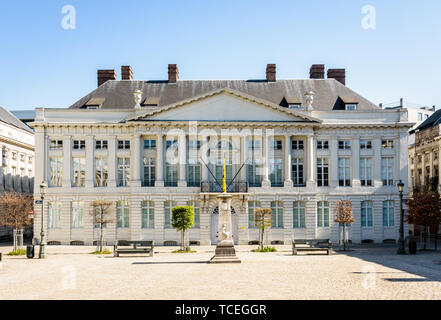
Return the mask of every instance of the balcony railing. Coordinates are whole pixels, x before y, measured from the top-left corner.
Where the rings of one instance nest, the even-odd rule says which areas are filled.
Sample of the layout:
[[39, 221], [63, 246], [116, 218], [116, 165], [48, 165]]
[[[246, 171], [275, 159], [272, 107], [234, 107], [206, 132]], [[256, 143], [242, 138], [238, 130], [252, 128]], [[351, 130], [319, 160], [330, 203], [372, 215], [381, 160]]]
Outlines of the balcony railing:
[[[240, 181], [242, 182], [234, 182], [229, 185], [229, 183], [225, 184], [227, 185], [227, 192], [232, 193], [247, 193], [248, 191], [248, 182], [244, 181]], [[201, 192], [204, 193], [214, 192], [215, 193], [219, 193], [223, 192], [222, 187], [217, 184], [216, 182], [212, 181], [202, 181], [201, 184]]]

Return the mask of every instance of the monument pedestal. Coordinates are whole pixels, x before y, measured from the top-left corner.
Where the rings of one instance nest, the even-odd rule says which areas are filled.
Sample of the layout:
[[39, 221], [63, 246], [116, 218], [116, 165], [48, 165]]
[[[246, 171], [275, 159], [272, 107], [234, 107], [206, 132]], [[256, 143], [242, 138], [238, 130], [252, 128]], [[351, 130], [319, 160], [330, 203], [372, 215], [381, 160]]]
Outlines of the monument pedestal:
[[218, 225], [219, 229], [218, 233], [219, 237], [219, 241], [216, 246], [215, 255], [210, 259], [209, 263], [241, 263], [241, 261], [236, 255], [233, 238], [232, 237], [231, 203], [232, 195], [225, 193], [223, 193], [218, 196], [219, 219], [217, 220], [219, 221]]
[[216, 245], [215, 254], [210, 260], [210, 263], [241, 263], [241, 261], [236, 255], [233, 241], [231, 240], [224, 240]]

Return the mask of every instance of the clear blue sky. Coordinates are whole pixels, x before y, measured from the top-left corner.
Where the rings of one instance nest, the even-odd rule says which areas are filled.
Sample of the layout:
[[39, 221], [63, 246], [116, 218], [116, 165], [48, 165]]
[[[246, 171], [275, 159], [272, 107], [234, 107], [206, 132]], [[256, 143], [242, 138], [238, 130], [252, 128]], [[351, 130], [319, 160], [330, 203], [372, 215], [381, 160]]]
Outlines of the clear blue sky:
[[[266, 63], [277, 63], [277, 78], [308, 78], [310, 64], [322, 63], [331, 68], [347, 68], [347, 85], [375, 103], [395, 101], [402, 97], [411, 102], [441, 106], [441, 0], [394, 0], [286, 1], [234, 0], [172, 1], [99, 0], [31, 1], [0, 1], [0, 62], [1, 67], [0, 88], [0, 105], [10, 110], [44, 107], [67, 107], [96, 87], [96, 70], [100, 68], [115, 68], [120, 79], [120, 65], [132, 65], [135, 80], [167, 79], [167, 63], [178, 63], [181, 79], [241, 79], [264, 78]], [[76, 10], [76, 30], [64, 30], [61, 26], [63, 15], [61, 10], [64, 5], [73, 5]], [[376, 10], [376, 30], [362, 29], [362, 8], [366, 5], [373, 5]]]

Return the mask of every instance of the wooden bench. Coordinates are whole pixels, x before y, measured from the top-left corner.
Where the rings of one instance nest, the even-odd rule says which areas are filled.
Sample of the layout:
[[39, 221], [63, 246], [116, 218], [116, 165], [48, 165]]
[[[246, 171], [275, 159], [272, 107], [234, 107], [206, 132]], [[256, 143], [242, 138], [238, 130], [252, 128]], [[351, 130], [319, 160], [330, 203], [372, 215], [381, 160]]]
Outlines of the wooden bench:
[[[300, 251], [326, 251], [328, 255], [332, 255], [332, 242], [328, 239], [293, 239], [292, 242], [292, 255], [296, 255]], [[298, 245], [303, 245], [301, 246]]]
[[121, 254], [130, 254], [143, 253], [147, 253], [151, 256], [153, 256], [154, 242], [155, 241], [135, 241], [117, 240], [114, 245], [114, 256], [117, 257]]

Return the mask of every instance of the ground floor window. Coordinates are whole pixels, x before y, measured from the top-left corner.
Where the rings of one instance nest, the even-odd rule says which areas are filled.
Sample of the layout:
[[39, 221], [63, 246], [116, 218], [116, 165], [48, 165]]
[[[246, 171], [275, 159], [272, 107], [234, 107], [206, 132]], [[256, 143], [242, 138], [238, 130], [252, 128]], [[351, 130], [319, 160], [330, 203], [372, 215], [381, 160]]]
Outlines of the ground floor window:
[[141, 204], [142, 224], [142, 228], [154, 228], [154, 202], [152, 201], [142, 201]]
[[177, 205], [175, 201], [165, 201], [164, 204], [164, 228], [172, 228], [172, 208], [176, 206]]
[[71, 204], [71, 227], [74, 228], [82, 228], [83, 226], [83, 218], [84, 214], [83, 209], [83, 202], [77, 201], [72, 201]]
[[188, 201], [186, 205], [193, 206], [194, 210], [194, 224], [192, 228], [200, 228], [200, 205], [199, 201]]
[[388, 227], [393, 227], [394, 225], [394, 201], [390, 200], [386, 200], [388, 201], [383, 201], [383, 226]]
[[260, 201], [249, 201], [248, 204], [248, 228], [256, 228], [255, 221], [255, 211], [256, 209], [261, 207], [261, 205]]
[[293, 204], [293, 227], [296, 228], [305, 228], [305, 202], [303, 201], [295, 201]]
[[48, 228], [51, 229], [60, 228], [61, 226], [61, 202], [57, 201], [52, 201], [48, 203]]
[[129, 206], [128, 201], [126, 201], [120, 200], [122, 201], [117, 201], [117, 228], [128, 228], [129, 226]]
[[329, 227], [329, 202], [327, 201], [319, 201], [317, 204], [317, 226], [320, 227]]
[[361, 204], [361, 226], [364, 227], [372, 227], [372, 201], [362, 201]]
[[283, 228], [283, 203], [280, 201], [273, 201], [271, 202], [272, 216], [272, 228]]

